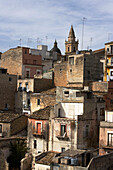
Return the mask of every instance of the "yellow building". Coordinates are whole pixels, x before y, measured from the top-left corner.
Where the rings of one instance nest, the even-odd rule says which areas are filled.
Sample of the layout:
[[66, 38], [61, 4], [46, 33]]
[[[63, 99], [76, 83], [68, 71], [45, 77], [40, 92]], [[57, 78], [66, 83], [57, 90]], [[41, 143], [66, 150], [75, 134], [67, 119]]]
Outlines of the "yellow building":
[[113, 81], [113, 41], [111, 42], [109, 42], [105, 44], [105, 58], [104, 73], [104, 81]]

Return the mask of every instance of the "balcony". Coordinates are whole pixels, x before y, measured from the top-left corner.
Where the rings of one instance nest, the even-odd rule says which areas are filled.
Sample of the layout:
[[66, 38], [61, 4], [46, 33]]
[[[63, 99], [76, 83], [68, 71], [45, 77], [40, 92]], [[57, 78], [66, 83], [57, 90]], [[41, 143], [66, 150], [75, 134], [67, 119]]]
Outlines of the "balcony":
[[113, 62], [109, 62], [108, 64], [107, 62], [107, 67], [113, 67]]
[[67, 132], [65, 132], [64, 135], [55, 136], [60, 140], [67, 141], [69, 141], [69, 137], [67, 136]]
[[33, 130], [32, 131], [33, 136], [40, 138], [44, 138], [43, 139], [45, 138], [44, 133], [43, 131], [39, 133], [37, 131]]

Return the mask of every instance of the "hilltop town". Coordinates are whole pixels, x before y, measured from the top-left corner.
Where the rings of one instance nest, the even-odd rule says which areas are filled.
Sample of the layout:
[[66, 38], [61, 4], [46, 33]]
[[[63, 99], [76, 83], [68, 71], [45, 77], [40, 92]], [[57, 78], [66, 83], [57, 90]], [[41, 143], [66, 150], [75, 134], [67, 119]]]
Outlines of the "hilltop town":
[[[0, 166], [1, 170], [15, 169], [28, 170], [82, 170], [113, 170], [113, 42], [103, 42], [104, 48], [98, 49], [93, 51], [92, 49], [86, 50], [78, 50], [79, 41], [76, 37], [73, 26], [71, 26], [68, 35], [67, 40], [65, 40], [65, 55], [63, 55], [56, 39], [54, 43], [53, 48], [49, 51], [47, 45], [38, 45], [36, 49], [28, 47], [17, 46], [16, 48], [11, 48], [0, 54]], [[24, 153], [17, 167], [14, 167], [13, 163], [14, 159], [9, 159], [12, 153], [11, 146], [15, 146], [17, 145], [20, 151]], [[23, 142], [26, 148], [25, 154], [21, 148]]]

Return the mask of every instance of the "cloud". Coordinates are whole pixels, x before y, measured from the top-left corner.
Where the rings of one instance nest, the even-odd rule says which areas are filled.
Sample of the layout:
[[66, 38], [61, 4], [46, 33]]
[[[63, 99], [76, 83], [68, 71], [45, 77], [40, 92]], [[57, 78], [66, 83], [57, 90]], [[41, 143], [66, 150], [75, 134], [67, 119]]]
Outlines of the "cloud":
[[[37, 42], [37, 37], [44, 45], [46, 41], [45, 36], [48, 36], [47, 42], [50, 50], [52, 48], [55, 38], [57, 39], [59, 47], [63, 53], [65, 49], [64, 44], [65, 40], [68, 36], [69, 30], [72, 23], [76, 33], [77, 38], [78, 38], [80, 43], [78, 48], [81, 48], [82, 24], [82, 17], [86, 17], [84, 32], [84, 48], [87, 48], [87, 46], [90, 46], [90, 41], [91, 37], [93, 38], [92, 43], [92, 48], [95, 49], [99, 48], [104, 47], [104, 43], [108, 40], [108, 33], [112, 33], [113, 28], [113, 24], [112, 20], [113, 16], [113, 12], [112, 8], [113, 4], [112, 0], [104, 1], [106, 0], [88, 0], [86, 1], [82, 0], [76, 1], [78, 0], [67, 0], [63, 1], [63, 0], [59, 1], [55, 0], [22, 0], [24, 1], [16, 0], [9, 0], [5, 1], [0, 1], [0, 40], [0, 51], [4, 51], [11, 47], [19, 45], [19, 39], [22, 38], [22, 46], [26, 46], [28, 42], [28, 38], [31, 38], [30, 46], [36, 48]], [[111, 35], [111, 40], [113, 35]]]

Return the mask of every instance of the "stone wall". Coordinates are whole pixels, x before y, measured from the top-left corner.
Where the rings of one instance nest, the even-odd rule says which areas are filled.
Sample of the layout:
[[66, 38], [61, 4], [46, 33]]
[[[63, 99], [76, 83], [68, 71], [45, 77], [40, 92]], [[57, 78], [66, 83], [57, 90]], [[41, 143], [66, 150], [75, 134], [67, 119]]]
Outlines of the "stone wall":
[[24, 129], [28, 128], [27, 127], [28, 122], [28, 118], [27, 117], [23, 115], [24, 116], [20, 116], [20, 117], [16, 119], [11, 122], [11, 135], [14, 135], [18, 133]]
[[67, 66], [68, 66], [67, 62], [62, 62], [64, 63], [55, 64], [54, 69], [54, 82], [55, 86], [62, 86], [66, 87], [67, 85]]
[[[33, 112], [37, 110], [42, 109], [48, 106], [53, 105], [56, 103], [56, 95], [54, 94], [47, 95], [45, 94], [32, 94], [30, 98], [31, 106], [31, 112]], [[40, 101], [40, 105], [38, 105], [38, 98]]]
[[10, 110], [14, 110], [15, 106], [15, 94], [17, 86], [17, 77], [14, 75], [4, 74], [0, 74], [0, 110], [8, 109]]
[[14, 48], [7, 51], [3, 53], [2, 52], [1, 59], [1, 67], [9, 69], [8, 70], [8, 72], [9, 74], [22, 75], [22, 48], [20, 47], [18, 48]]
[[110, 153], [103, 156], [100, 156], [92, 158], [87, 168], [89, 169], [87, 170], [104, 170], [102, 169], [106, 170], [111, 169], [112, 170], [113, 166], [113, 153]]
[[33, 158], [32, 154], [27, 153], [25, 156], [26, 157], [22, 159], [21, 162], [21, 170], [31, 170], [31, 167]]
[[34, 92], [37, 93], [42, 92], [40, 91], [45, 91], [52, 88], [53, 86], [54, 88], [54, 85], [53, 80], [49, 79], [34, 79]]

